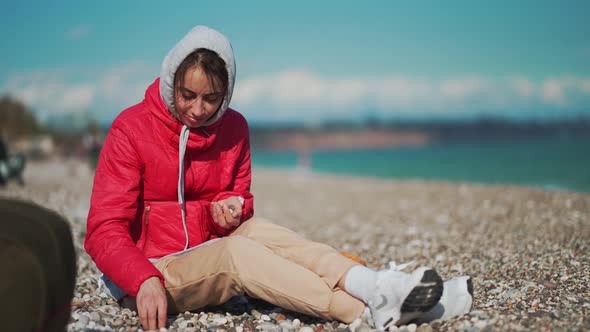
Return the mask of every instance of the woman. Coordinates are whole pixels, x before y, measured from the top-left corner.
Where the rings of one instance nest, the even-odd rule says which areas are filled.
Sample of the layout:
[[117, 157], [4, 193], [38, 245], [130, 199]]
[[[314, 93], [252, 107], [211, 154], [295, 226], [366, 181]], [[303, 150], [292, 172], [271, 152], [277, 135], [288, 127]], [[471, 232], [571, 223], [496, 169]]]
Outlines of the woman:
[[359, 317], [368, 304], [377, 326], [384, 329], [420, 316], [437, 304], [443, 291], [442, 281], [434, 270], [424, 267], [407, 274], [397, 270], [373, 271], [345, 257], [329, 246], [305, 240], [290, 230], [260, 219], [253, 219], [253, 197], [250, 192], [251, 174], [248, 124], [242, 115], [229, 107], [235, 80], [235, 66], [232, 48], [225, 36], [207, 27], [196, 26], [164, 58], [160, 77], [149, 86], [142, 102], [123, 111], [114, 121], [104, 144], [96, 171], [87, 227], [85, 248], [102, 272], [107, 292], [118, 300], [125, 295], [136, 298], [138, 314], [144, 327], [150, 329], [165, 326], [167, 312], [180, 312], [223, 303], [233, 296], [244, 293], [288, 309], [327, 319], [350, 322]]

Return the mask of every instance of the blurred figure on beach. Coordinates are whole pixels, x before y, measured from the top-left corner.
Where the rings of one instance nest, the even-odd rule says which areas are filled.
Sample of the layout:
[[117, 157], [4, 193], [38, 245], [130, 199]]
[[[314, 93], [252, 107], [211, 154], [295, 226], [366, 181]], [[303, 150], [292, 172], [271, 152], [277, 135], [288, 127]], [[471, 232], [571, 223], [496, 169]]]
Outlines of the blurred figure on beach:
[[100, 127], [95, 124], [91, 124], [88, 129], [86, 134], [84, 135], [83, 140], [84, 153], [86, 157], [91, 168], [95, 169], [98, 163], [100, 152], [102, 145], [102, 141]]
[[420, 267], [411, 272], [402, 272], [407, 265], [391, 264], [391, 269], [378, 271], [368, 268], [327, 245], [310, 241], [286, 228], [260, 218], [253, 218], [254, 197], [251, 192], [251, 155], [248, 123], [240, 113], [229, 107], [234, 87], [236, 70], [232, 46], [224, 35], [208, 27], [196, 26], [176, 44], [164, 59], [160, 76], [147, 88], [144, 101], [125, 110], [113, 121], [98, 160], [87, 224], [85, 248], [103, 274], [99, 282], [102, 292], [123, 303], [134, 302], [143, 327], [147, 329], [165, 328], [167, 314], [195, 310], [206, 306], [222, 304], [234, 296], [245, 294], [287, 309], [325, 319], [350, 323], [369, 310], [377, 328], [385, 329], [425, 316], [444, 298], [461, 304], [460, 312], [452, 311], [446, 302], [443, 312], [448, 316], [465, 313], [471, 306], [470, 277], [462, 278], [456, 292], [443, 289], [443, 281], [435, 270], [429, 267]]
[[0, 132], [0, 187], [6, 185], [10, 179], [15, 179], [20, 185], [24, 185], [23, 173], [24, 171], [26, 159], [23, 154], [17, 154], [10, 157], [7, 144], [5, 141], [5, 136], [3, 132]]
[[70, 302], [73, 295], [76, 273], [76, 259], [70, 227], [64, 219], [54, 212], [33, 203], [12, 199], [0, 198], [1, 227], [0, 238], [0, 257], [4, 263], [2, 275], [0, 279], [0, 297], [2, 301], [0, 316], [3, 331], [64, 331], [70, 318]]

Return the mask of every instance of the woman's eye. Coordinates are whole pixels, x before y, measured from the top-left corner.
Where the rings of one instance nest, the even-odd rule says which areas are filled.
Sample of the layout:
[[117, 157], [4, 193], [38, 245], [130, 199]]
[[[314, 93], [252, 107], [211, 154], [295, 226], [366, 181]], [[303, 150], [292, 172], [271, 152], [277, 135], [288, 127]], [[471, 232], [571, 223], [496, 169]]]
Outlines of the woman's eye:
[[205, 101], [209, 103], [213, 103], [218, 101], [220, 98], [220, 96], [210, 96], [212, 97], [208, 97], [204, 98]]
[[194, 96], [192, 95], [182, 94], [182, 97], [186, 100], [190, 100], [194, 98]]

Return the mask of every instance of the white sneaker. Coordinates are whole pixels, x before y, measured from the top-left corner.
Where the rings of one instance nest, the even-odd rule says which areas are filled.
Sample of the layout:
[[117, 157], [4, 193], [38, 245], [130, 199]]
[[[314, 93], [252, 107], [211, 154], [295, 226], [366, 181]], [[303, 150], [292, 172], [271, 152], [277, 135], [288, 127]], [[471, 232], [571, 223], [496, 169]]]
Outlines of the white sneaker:
[[368, 302], [369, 307], [376, 327], [380, 329], [386, 330], [395, 324], [400, 325], [416, 318], [428, 311], [437, 304], [443, 293], [443, 283], [441, 278], [436, 271], [429, 267], [421, 267], [410, 273], [399, 271], [410, 264], [405, 264], [397, 266], [392, 262], [388, 271], [380, 271], [377, 280], [375, 293]]
[[471, 308], [473, 299], [473, 291], [472, 280], [470, 276], [461, 276], [445, 281], [443, 285], [444, 289], [443, 294], [439, 302], [430, 310], [422, 315], [416, 320], [416, 324], [428, 323], [434, 320], [439, 319], [445, 320], [457, 316], [463, 315], [469, 312]]

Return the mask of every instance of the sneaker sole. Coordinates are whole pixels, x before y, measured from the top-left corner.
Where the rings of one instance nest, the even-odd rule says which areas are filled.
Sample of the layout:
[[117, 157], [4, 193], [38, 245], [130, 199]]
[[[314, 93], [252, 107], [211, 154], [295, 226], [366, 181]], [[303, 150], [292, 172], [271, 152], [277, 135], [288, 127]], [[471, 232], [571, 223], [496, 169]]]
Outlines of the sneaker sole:
[[474, 291], [472, 282], [472, 278], [470, 276], [467, 280], [467, 288], [468, 292], [472, 297], [473, 298]]
[[383, 329], [386, 330], [394, 323], [401, 325], [416, 318], [421, 314], [429, 310], [437, 304], [443, 293], [443, 280], [434, 269], [429, 269], [424, 272], [419, 284], [413, 288], [404, 301], [401, 310], [402, 317], [396, 322], [394, 322], [392, 317], [385, 322]]

